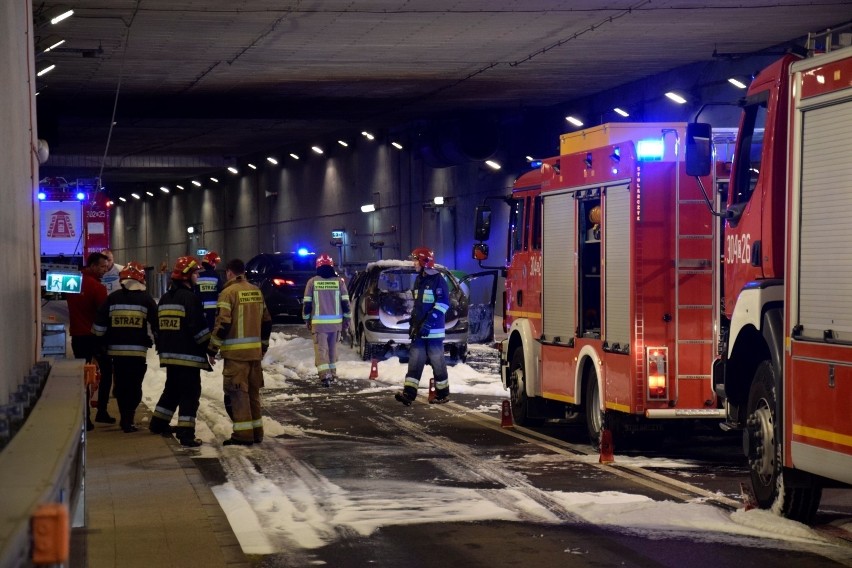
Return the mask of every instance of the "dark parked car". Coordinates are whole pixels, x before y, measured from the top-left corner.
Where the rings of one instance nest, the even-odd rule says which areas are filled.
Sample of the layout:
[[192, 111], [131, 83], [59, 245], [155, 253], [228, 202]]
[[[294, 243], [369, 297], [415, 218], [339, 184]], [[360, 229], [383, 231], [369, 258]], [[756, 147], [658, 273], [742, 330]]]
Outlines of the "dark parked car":
[[268, 309], [273, 317], [278, 316], [286, 316], [301, 317], [304, 291], [308, 280], [316, 274], [316, 254], [308, 252], [286, 252], [282, 253], [266, 253], [255, 256], [246, 263], [246, 278], [261, 289]]
[[[365, 270], [357, 272], [349, 282], [354, 340], [363, 360], [382, 357], [389, 352], [401, 349], [400, 357], [407, 356], [407, 347], [410, 343], [409, 335], [409, 321], [414, 301], [412, 291], [416, 276], [413, 262], [405, 260], [383, 260], [368, 264]], [[447, 282], [450, 294], [450, 307], [446, 313], [445, 334], [445, 349], [452, 359], [465, 361], [468, 342], [484, 342], [493, 339], [493, 320], [497, 275], [495, 270], [470, 275], [459, 280], [446, 267], [436, 264], [435, 268], [441, 273]]]

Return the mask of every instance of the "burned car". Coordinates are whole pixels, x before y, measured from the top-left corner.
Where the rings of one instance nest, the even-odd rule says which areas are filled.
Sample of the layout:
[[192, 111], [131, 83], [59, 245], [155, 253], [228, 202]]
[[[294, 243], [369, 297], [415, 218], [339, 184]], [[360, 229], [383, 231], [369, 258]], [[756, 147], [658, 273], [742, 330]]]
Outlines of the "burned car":
[[[412, 260], [382, 260], [368, 264], [366, 268], [353, 276], [349, 284], [354, 342], [362, 359], [381, 358], [392, 352], [403, 358], [407, 357], [411, 312], [414, 304], [413, 289], [417, 275]], [[459, 279], [446, 267], [436, 263], [435, 267], [447, 282], [450, 296], [450, 306], [445, 315], [445, 350], [453, 361], [465, 360], [469, 342], [483, 342], [493, 338], [493, 314], [497, 280], [496, 271], [490, 271], [469, 275]], [[476, 305], [471, 305], [471, 292], [474, 288], [479, 291]], [[470, 319], [472, 313], [477, 321], [472, 323]]]

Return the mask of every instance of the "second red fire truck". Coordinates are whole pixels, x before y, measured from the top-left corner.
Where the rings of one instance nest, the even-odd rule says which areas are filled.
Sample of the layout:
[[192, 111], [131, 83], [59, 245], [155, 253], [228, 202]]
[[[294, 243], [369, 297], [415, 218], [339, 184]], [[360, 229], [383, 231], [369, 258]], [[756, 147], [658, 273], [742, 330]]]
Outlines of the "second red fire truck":
[[[696, 179], [686, 175], [682, 148], [685, 138], [685, 124], [618, 124], [605, 125], [561, 136], [561, 156], [543, 160], [541, 167], [518, 178], [507, 201], [509, 208], [508, 262], [505, 268], [504, 327], [509, 336], [502, 343], [502, 380], [509, 391], [516, 422], [526, 424], [557, 417], [585, 417], [592, 442], [598, 444], [605, 427], [617, 436], [694, 419], [722, 420], [726, 411], [714, 388], [711, 371], [717, 345], [719, 222], [711, 215]], [[477, 209], [477, 238], [487, 240], [491, 214], [490, 206]], [[474, 246], [474, 256], [482, 261], [487, 257], [487, 244]]]

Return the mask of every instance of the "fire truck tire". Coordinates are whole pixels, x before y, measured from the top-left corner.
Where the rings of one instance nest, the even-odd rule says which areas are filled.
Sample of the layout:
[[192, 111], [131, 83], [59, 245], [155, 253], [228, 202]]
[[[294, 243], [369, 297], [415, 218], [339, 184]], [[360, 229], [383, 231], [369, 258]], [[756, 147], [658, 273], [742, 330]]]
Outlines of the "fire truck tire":
[[780, 425], [776, 413], [777, 403], [775, 374], [772, 364], [768, 361], [763, 361], [757, 368], [750, 390], [747, 409], [746, 428], [744, 432], [746, 453], [749, 463], [751, 481], [755, 499], [760, 507], [790, 519], [805, 523], [811, 523], [821, 500], [821, 488], [816, 482], [803, 487], [801, 483], [794, 487], [788, 486], [783, 461]]
[[540, 424], [542, 420], [533, 418], [530, 415], [531, 406], [529, 398], [526, 392], [526, 383], [525, 379], [526, 373], [523, 349], [518, 347], [514, 352], [511, 363], [510, 374], [511, 380], [509, 386], [511, 406], [515, 423], [521, 426], [531, 426]]
[[600, 392], [596, 376], [591, 376], [586, 384], [584, 402], [587, 427], [591, 445], [595, 448], [599, 448], [600, 444], [604, 421], [604, 414], [602, 409]]

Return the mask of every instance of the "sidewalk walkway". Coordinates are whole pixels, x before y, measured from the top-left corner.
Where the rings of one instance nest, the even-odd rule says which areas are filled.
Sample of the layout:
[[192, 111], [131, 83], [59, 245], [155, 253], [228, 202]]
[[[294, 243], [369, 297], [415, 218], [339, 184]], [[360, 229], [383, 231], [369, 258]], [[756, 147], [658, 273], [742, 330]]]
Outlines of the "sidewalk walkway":
[[[192, 459], [172, 450], [180, 447], [175, 440], [151, 434], [147, 430], [150, 413], [142, 405], [137, 415], [138, 432], [126, 434], [116, 425], [97, 423], [95, 429], [87, 433], [86, 470], [86, 527], [73, 529], [71, 567], [104, 568], [160, 567], [250, 568], [252, 564], [242, 551], [225, 515]], [[110, 400], [110, 414], [119, 417], [115, 401]]]

